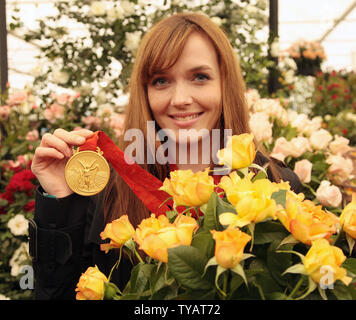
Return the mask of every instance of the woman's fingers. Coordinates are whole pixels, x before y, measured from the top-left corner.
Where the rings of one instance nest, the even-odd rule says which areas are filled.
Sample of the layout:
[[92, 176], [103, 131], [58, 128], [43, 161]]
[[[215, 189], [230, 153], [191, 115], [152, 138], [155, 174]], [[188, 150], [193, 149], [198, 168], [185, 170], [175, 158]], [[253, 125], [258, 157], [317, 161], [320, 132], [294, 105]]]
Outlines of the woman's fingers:
[[43, 135], [41, 142], [40, 147], [54, 148], [56, 149], [64, 155], [68, 157], [72, 156], [72, 151], [70, 146], [66, 143], [66, 141], [59, 138], [54, 135], [47, 133]]
[[85, 138], [87, 138], [91, 137], [94, 133], [93, 131], [86, 129], [78, 129], [80, 130], [75, 130], [70, 132], [70, 133], [79, 135]]
[[66, 156], [55, 148], [45, 147], [40, 147], [40, 146], [36, 148], [35, 153], [36, 157], [40, 158], [44, 158], [48, 157], [53, 158], [62, 159]]
[[80, 145], [84, 143], [86, 139], [82, 136], [76, 133], [73, 133], [76, 131], [69, 132], [63, 129], [59, 128], [60, 129], [56, 129], [53, 133], [53, 137], [54, 136], [60, 139], [61, 139], [65, 142], [70, 145]]

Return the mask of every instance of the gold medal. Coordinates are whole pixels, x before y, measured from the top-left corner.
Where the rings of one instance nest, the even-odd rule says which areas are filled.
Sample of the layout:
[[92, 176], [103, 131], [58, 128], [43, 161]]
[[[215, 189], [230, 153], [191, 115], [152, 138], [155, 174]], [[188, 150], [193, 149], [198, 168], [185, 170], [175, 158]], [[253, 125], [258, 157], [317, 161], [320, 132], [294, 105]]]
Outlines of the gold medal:
[[91, 196], [96, 194], [103, 190], [109, 181], [110, 175], [110, 168], [106, 160], [103, 156], [103, 153], [98, 146], [96, 152], [88, 150], [83, 151], [75, 150], [73, 156], [68, 161], [65, 168], [65, 178], [68, 185], [73, 192], [85, 196]]

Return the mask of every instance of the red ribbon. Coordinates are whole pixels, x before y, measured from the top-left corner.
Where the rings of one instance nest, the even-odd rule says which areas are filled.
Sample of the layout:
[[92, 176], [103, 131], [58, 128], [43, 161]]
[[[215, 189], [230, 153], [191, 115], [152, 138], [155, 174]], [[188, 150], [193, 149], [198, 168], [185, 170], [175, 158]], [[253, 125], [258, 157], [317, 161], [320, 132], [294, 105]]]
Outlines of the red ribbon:
[[88, 150], [95, 151], [99, 147], [103, 153], [104, 158], [109, 161], [112, 166], [149, 210], [157, 215], [166, 214], [166, 211], [172, 210], [164, 203], [170, 196], [164, 191], [158, 190], [163, 184], [160, 180], [142, 168], [133, 161], [129, 165], [126, 160], [124, 152], [114, 144], [112, 140], [102, 131], [96, 131], [92, 137], [88, 138], [84, 144], [79, 147], [80, 151]]

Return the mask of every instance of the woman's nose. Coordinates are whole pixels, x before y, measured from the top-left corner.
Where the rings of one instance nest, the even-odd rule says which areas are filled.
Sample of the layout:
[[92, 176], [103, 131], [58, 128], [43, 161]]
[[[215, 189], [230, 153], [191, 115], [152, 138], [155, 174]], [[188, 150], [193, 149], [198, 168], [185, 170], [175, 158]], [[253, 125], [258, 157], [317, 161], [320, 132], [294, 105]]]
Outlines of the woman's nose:
[[190, 90], [188, 86], [184, 84], [181, 84], [177, 83], [172, 89], [171, 101], [170, 102], [171, 105], [176, 107], [180, 107], [190, 105], [193, 101], [192, 95]]

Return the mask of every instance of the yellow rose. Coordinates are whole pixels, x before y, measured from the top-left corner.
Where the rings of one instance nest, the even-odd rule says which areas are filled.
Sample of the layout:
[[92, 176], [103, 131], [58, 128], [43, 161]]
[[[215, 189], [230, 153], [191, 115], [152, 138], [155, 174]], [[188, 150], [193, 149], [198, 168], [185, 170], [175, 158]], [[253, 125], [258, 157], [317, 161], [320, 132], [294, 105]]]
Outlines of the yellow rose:
[[356, 239], [356, 193], [352, 193], [352, 201], [348, 204], [345, 207], [342, 212], [340, 216], [340, 225], [341, 223], [343, 229], [348, 235], [354, 239]]
[[292, 192], [287, 192], [286, 209], [278, 210], [277, 215], [279, 219], [288, 231], [299, 241], [309, 246], [313, 240], [324, 238], [325, 239], [329, 239], [331, 235], [335, 233], [339, 227], [339, 218], [335, 215], [329, 212], [322, 210], [322, 206], [316, 206], [311, 200], [303, 200], [302, 202], [303, 197]]
[[276, 214], [277, 206], [275, 201], [271, 197], [273, 192], [278, 191], [275, 184], [267, 179], [259, 179], [254, 182], [250, 181], [253, 175], [252, 173], [242, 179], [237, 176], [236, 172], [232, 172], [229, 176], [222, 177], [221, 181], [218, 186], [222, 188], [225, 192], [228, 200], [235, 208], [237, 215], [232, 213], [224, 213], [219, 216], [220, 223], [224, 225], [229, 225], [232, 227], [242, 227], [251, 223], [255, 223], [260, 222], [268, 218], [276, 219]]
[[124, 215], [119, 218], [106, 225], [104, 231], [100, 233], [102, 240], [109, 238], [111, 243], [101, 244], [101, 249], [107, 253], [110, 249], [115, 248], [119, 248], [123, 246], [125, 242], [132, 238], [135, 233], [135, 230], [129, 221], [128, 216]]
[[107, 277], [102, 273], [100, 271], [97, 266], [93, 267], [89, 267], [86, 272], [82, 274], [75, 290], [77, 292], [76, 297], [77, 300], [103, 300], [105, 292], [104, 282], [108, 282]]
[[252, 237], [238, 229], [227, 229], [223, 231], [219, 231], [211, 230], [211, 232], [215, 241], [215, 254], [216, 262], [221, 266], [225, 268], [230, 269], [234, 268], [241, 260], [243, 256], [243, 252], [246, 245], [251, 239]]
[[176, 227], [177, 236], [181, 245], [190, 245], [192, 240], [193, 233], [197, 230], [198, 226], [197, 221], [193, 218], [188, 216], [182, 215], [178, 215], [174, 223]]
[[238, 169], [247, 167], [253, 162], [256, 155], [255, 145], [253, 140], [254, 138], [253, 134], [244, 133], [244, 134], [230, 136], [227, 141], [226, 148], [222, 149], [217, 152], [217, 156], [219, 160], [219, 164], [227, 166], [232, 169]]
[[193, 218], [181, 215], [178, 216], [173, 224], [169, 223], [169, 219], [161, 214], [157, 219], [153, 213], [151, 217], [143, 220], [136, 230], [134, 238], [138, 244], [140, 249], [144, 251], [149, 256], [163, 262], [168, 262], [168, 249], [182, 245], [190, 245], [194, 231], [198, 228], [198, 224]]
[[[344, 262], [346, 258], [341, 249], [335, 246], [331, 246], [326, 239], [319, 239], [314, 241], [313, 241], [311, 246], [304, 259], [303, 263], [307, 273], [315, 282], [321, 285], [329, 285], [333, 284], [336, 280], [340, 280], [347, 285], [349, 285], [352, 279], [352, 278], [346, 276], [346, 269], [339, 266]], [[328, 283], [321, 283], [324, 281], [328, 281]]]
[[180, 206], [181, 205], [191, 207], [198, 207], [208, 202], [214, 189], [214, 180], [209, 174], [209, 168], [205, 168], [207, 170], [194, 173], [190, 170], [177, 170], [170, 173], [171, 179], [166, 178], [163, 184], [164, 185], [158, 189], [164, 191], [171, 195], [176, 206]]

